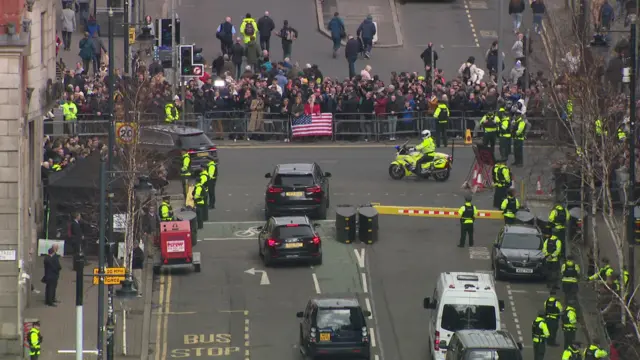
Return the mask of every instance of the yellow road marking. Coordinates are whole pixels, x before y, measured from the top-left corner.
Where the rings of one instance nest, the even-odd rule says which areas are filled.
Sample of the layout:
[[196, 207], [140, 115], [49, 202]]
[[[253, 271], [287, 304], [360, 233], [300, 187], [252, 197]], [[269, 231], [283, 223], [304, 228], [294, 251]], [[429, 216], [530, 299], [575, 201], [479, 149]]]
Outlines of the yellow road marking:
[[[164, 305], [163, 313], [170, 313], [171, 293], [172, 283], [172, 279], [171, 274], [167, 274], [166, 277], [167, 281], [166, 290], [166, 302]], [[164, 321], [163, 328], [162, 355], [161, 360], [166, 360], [167, 356], [168, 326], [168, 319]]]
[[[394, 144], [365, 144], [359, 145], [343, 144], [311, 145], [294, 145], [285, 144], [281, 145], [221, 145], [216, 147], [219, 149], [252, 149], [256, 150], [271, 149], [281, 149], [285, 150], [290, 149], [326, 149], [343, 148], [347, 149], [360, 148], [366, 149], [371, 148], [390, 148], [396, 145]], [[525, 148], [556, 148], [557, 145], [525, 145]], [[457, 148], [469, 148], [473, 145], [466, 145], [461, 143], [454, 146]]]
[[189, 311], [187, 312], [171, 312], [167, 313], [163, 312], [158, 312], [152, 313], [155, 315], [160, 316], [179, 315], [194, 315], [198, 313], [194, 311]]
[[[163, 318], [158, 316], [157, 322], [156, 339], [154, 359], [159, 360], [158, 357], [160, 354], [162, 336], [162, 328]], [[160, 306], [164, 306], [164, 298], [165, 286], [164, 282], [165, 278], [164, 274], [161, 274], [160, 277], [159, 302]]]

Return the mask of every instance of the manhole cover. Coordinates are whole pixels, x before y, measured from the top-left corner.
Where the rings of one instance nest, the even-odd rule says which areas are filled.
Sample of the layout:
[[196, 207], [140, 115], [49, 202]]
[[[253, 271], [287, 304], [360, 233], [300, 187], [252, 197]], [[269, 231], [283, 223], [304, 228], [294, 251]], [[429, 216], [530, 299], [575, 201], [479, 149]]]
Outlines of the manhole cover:
[[488, 9], [488, 5], [486, 1], [468, 1], [468, 6], [470, 9], [479, 10], [484, 10]]
[[480, 30], [479, 32], [481, 37], [486, 38], [498, 38], [497, 32], [493, 30]]

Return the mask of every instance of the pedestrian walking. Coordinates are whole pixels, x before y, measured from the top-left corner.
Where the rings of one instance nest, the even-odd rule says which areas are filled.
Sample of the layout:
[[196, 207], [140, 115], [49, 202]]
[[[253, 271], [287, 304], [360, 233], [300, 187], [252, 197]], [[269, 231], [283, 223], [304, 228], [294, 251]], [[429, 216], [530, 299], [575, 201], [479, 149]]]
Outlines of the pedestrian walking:
[[59, 245], [55, 244], [48, 250], [48, 255], [44, 259], [44, 274], [42, 281], [45, 285], [45, 305], [55, 307], [57, 302], [56, 292], [61, 269], [61, 265], [59, 259], [60, 257], [57, 253]]
[[182, 163], [180, 175], [181, 179], [182, 190], [185, 200], [187, 199], [187, 195], [188, 183], [189, 179], [191, 176], [191, 159], [190, 155], [187, 150], [182, 150]]
[[[84, 72], [86, 74], [88, 74], [89, 70], [94, 54], [93, 45], [90, 36], [89, 32], [84, 31], [84, 37], [80, 40], [79, 45], [80, 50], [79, 55], [82, 61]], [[95, 76], [95, 69], [94, 74]]]
[[460, 218], [461, 233], [459, 242], [458, 247], [464, 247], [466, 238], [468, 235], [469, 243], [469, 247], [472, 247], [474, 244], [474, 223], [475, 219], [478, 215], [478, 211], [476, 207], [471, 202], [472, 198], [471, 195], [465, 195], [465, 203], [458, 211]]
[[512, 46], [511, 50], [516, 61], [520, 61], [522, 64], [526, 64], [525, 61], [525, 38], [523, 33], [518, 33], [516, 37], [516, 39], [513, 45]]
[[559, 326], [560, 315], [563, 311], [563, 307], [559, 300], [556, 297], [556, 291], [551, 289], [549, 298], [545, 301], [544, 305], [545, 309], [545, 315], [546, 323], [548, 327], [549, 335], [547, 338], [547, 344], [551, 346], [557, 346], [556, 339]]
[[420, 58], [422, 59], [425, 69], [425, 77], [430, 80], [434, 71], [432, 70], [437, 68], [438, 54], [433, 48], [433, 43], [429, 42], [425, 50], [421, 53]]
[[235, 42], [232, 46], [231, 51], [231, 60], [236, 70], [235, 78], [238, 79], [241, 77], [243, 70], [242, 71], [243, 58], [245, 55], [245, 48], [242, 43], [242, 38], [238, 37]]
[[247, 63], [255, 73], [260, 73], [260, 60], [262, 53], [259, 45], [256, 40], [256, 38], [252, 36], [246, 44], [245, 49], [245, 55]]
[[210, 209], [215, 209], [215, 204], [216, 200], [215, 193], [215, 188], [217, 180], [218, 172], [217, 164], [213, 158], [209, 158], [209, 162], [207, 164], [207, 173], [209, 177], [207, 184], [207, 190], [209, 198], [208, 207]]
[[258, 32], [256, 20], [252, 18], [250, 13], [247, 13], [240, 26], [240, 31], [243, 36], [243, 40], [245, 44], [249, 43], [252, 39], [255, 40], [258, 34], [256, 34], [257, 30]]
[[220, 41], [221, 46], [221, 50], [223, 54], [231, 54], [232, 50], [233, 42], [233, 38], [236, 34], [236, 30], [234, 26], [231, 22], [232, 21], [231, 17], [226, 17], [224, 22], [219, 25], [216, 31], [216, 36]]
[[545, 318], [545, 311], [541, 309], [538, 314], [532, 325], [532, 336], [534, 356], [534, 360], [544, 360], [544, 356], [546, 351], [546, 340], [550, 335], [550, 334]]
[[510, 0], [508, 7], [508, 14], [512, 17], [513, 25], [513, 29], [514, 33], [519, 32], [522, 22], [523, 13], [525, 9], [525, 4], [524, 0]]
[[573, 305], [574, 303], [570, 301], [565, 309], [562, 318], [563, 322], [562, 326], [564, 337], [564, 349], [568, 349], [575, 342], [577, 329], [577, 314], [576, 310]]
[[342, 39], [346, 38], [346, 30], [345, 25], [343, 19], [339, 17], [339, 13], [335, 12], [333, 17], [327, 25], [327, 28], [331, 34], [333, 45], [333, 58], [337, 58], [338, 52], [340, 48]]
[[297, 30], [289, 25], [288, 20], [284, 20], [283, 25], [279, 32], [275, 32], [275, 35], [281, 38], [283, 53], [283, 58], [290, 58], [292, 54], [292, 48], [293, 42], [297, 39], [299, 35]]
[[561, 269], [561, 273], [562, 289], [564, 293], [566, 302], [572, 301], [576, 301], [579, 288], [578, 286], [578, 282], [580, 278], [580, 266], [576, 264], [572, 255], [568, 255], [566, 261], [562, 264]]
[[356, 34], [362, 41], [364, 56], [366, 59], [370, 58], [373, 45], [373, 39], [377, 32], [376, 26], [373, 22], [373, 19], [371, 15], [367, 15], [365, 19], [359, 26]]
[[270, 52], [270, 41], [272, 32], [275, 30], [275, 24], [273, 20], [270, 16], [269, 11], [265, 11], [264, 16], [257, 21], [257, 25], [259, 34], [259, 39], [260, 45], [262, 50], [266, 50]]
[[533, 0], [531, 3], [531, 7], [533, 15], [533, 28], [534, 32], [540, 35], [542, 31], [543, 27], [542, 21], [546, 12], [546, 7], [543, 0]]
[[82, 219], [80, 213], [73, 213], [73, 219], [69, 226], [69, 232], [70, 242], [72, 246], [73, 250], [74, 257], [73, 266], [74, 271], [76, 270], [76, 266], [78, 261], [81, 256], [84, 256], [84, 243], [85, 239]]
[[515, 196], [515, 192], [512, 188], [507, 191], [507, 196], [502, 202], [500, 208], [503, 212], [503, 215], [505, 224], [511, 224], [515, 223], [515, 215], [520, 208], [520, 204], [519, 200]]
[[345, 56], [348, 63], [349, 79], [353, 79], [356, 75], [355, 64], [358, 58], [359, 50], [360, 46], [358, 41], [353, 35], [349, 35], [348, 40], [345, 47]]
[[72, 3], [68, 3], [64, 8], [61, 14], [62, 28], [63, 41], [64, 45], [63, 49], [68, 52], [71, 48], [71, 42], [72, 34], [76, 29], [76, 16], [75, 12], [72, 8]]
[[135, 287], [138, 293], [138, 297], [142, 297], [143, 277], [144, 260], [145, 258], [144, 252], [140, 246], [140, 242], [136, 240], [133, 244], [132, 257], [132, 261], [131, 265]]
[[546, 265], [546, 270], [547, 284], [548, 288], [552, 289], [557, 287], [557, 281], [560, 269], [560, 257], [562, 246], [562, 242], [554, 235], [552, 235], [544, 241], [543, 246], [542, 252], [545, 257]]
[[94, 53], [93, 60], [93, 70], [94, 74], [99, 74], [101, 64], [103, 55], [108, 55], [108, 51], [98, 33], [99, 32], [95, 32], [91, 38], [92, 45]]
[[507, 191], [511, 188], [512, 184], [512, 180], [511, 171], [506, 165], [504, 159], [496, 159], [496, 162], [492, 170], [492, 174], [494, 186], [494, 192], [493, 205], [496, 209], [500, 209], [502, 203], [507, 196]]
[[29, 331], [27, 335], [27, 339], [29, 347], [30, 357], [31, 360], [38, 360], [41, 352], [41, 344], [43, 340], [43, 337], [40, 330], [40, 321], [36, 321], [32, 323], [32, 327]]

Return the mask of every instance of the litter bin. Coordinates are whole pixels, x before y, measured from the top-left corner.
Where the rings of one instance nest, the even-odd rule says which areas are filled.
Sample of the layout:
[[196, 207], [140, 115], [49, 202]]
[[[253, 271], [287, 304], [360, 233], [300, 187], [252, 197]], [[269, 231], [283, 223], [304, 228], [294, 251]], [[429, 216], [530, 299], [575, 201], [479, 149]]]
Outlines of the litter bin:
[[358, 209], [359, 216], [358, 219], [358, 236], [360, 241], [367, 244], [371, 244], [378, 241], [378, 213], [376, 209], [372, 207], [362, 207]]
[[196, 212], [189, 208], [185, 208], [187, 209], [182, 209], [176, 212], [175, 215], [176, 219], [182, 221], [189, 221], [190, 225], [191, 232], [192, 246], [196, 245], [198, 240], [197, 237], [197, 233], [198, 229]]
[[336, 240], [340, 242], [348, 244], [356, 240], [356, 218], [357, 212], [355, 207], [349, 206], [337, 206], [336, 209]]

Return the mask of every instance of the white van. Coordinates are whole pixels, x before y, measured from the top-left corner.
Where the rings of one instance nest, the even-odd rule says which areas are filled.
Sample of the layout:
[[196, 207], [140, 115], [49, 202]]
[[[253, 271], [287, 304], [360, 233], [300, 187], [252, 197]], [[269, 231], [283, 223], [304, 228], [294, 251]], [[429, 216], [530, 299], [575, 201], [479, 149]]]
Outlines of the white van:
[[446, 272], [440, 274], [432, 297], [424, 298], [424, 308], [431, 310], [431, 317], [429, 321], [430, 347], [433, 360], [445, 360], [447, 346], [452, 336], [456, 331], [469, 329], [478, 330], [501, 330], [500, 312], [505, 308], [504, 301], [497, 299], [494, 282], [490, 275], [485, 273], [455, 272]]

